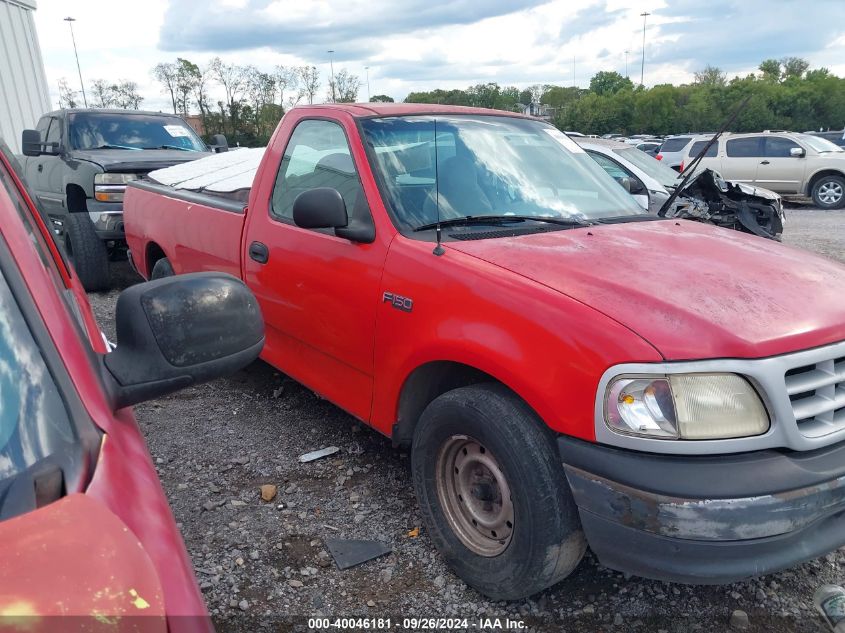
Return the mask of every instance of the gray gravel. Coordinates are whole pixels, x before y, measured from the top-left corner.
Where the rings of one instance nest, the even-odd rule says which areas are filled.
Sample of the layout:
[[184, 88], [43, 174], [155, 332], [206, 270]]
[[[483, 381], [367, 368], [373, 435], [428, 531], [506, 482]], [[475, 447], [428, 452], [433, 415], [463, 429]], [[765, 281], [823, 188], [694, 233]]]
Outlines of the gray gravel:
[[[824, 631], [812, 608], [812, 593], [821, 583], [840, 583], [845, 575], [845, 550], [778, 574], [728, 586], [684, 586], [630, 577], [602, 568], [589, 552], [572, 576], [532, 599], [513, 603], [491, 602], [465, 585], [447, 569], [425, 533], [412, 490], [408, 454], [392, 449], [389, 441], [267, 365], [259, 361], [234, 376], [137, 407], [137, 416], [189, 551], [209, 609], [220, 631], [251, 631], [280, 624], [286, 616], [393, 617], [394, 626], [405, 617], [466, 617], [477, 625], [479, 617], [507, 617], [525, 622], [527, 631], [723, 631], [741, 628], [751, 631]], [[790, 204], [784, 242], [845, 261], [845, 211], [824, 212], [800, 203]], [[394, 553], [352, 569], [339, 572], [329, 557], [324, 538], [379, 539], [392, 547]], [[90, 296], [103, 330], [113, 337], [113, 310], [118, 291]], [[334, 456], [300, 465], [297, 456], [329, 445], [341, 448]], [[277, 494], [271, 502], [262, 501], [259, 487], [265, 484], [277, 485]], [[121, 288], [137, 279], [121, 264]], [[417, 538], [408, 533], [422, 527]]]

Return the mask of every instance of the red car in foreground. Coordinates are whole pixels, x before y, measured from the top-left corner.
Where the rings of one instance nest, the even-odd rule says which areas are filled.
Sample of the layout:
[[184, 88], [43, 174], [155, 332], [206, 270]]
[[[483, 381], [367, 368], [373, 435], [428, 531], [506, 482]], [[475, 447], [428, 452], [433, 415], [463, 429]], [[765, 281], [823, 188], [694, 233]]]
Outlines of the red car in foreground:
[[828, 259], [753, 236], [700, 223], [649, 216], [579, 146], [547, 123], [504, 112], [420, 104], [344, 104], [295, 108], [285, 115], [249, 181], [250, 150], [218, 155], [149, 175], [155, 182], [130, 182], [125, 201], [126, 231], [133, 261], [145, 278], [217, 269], [241, 277], [257, 297], [268, 325], [264, 359], [411, 450], [414, 485], [430, 537], [453, 568], [470, 585], [495, 598], [517, 598], [542, 590], [573, 571], [588, 544], [607, 567], [664, 580], [715, 584], [768, 573], [843, 546], [845, 537], [845, 267]]
[[[255, 299], [240, 281], [223, 274], [193, 275], [169, 284], [140, 284], [121, 293], [117, 306], [117, 347], [110, 351], [94, 319], [81, 284], [53, 240], [43, 217], [25, 188], [6, 145], [0, 146], [0, 455], [0, 628], [24, 631], [211, 631], [212, 627], [187, 554], [138, 426], [128, 406], [236, 370], [256, 357], [263, 344], [263, 323]], [[237, 320], [237, 332], [228, 326]]]

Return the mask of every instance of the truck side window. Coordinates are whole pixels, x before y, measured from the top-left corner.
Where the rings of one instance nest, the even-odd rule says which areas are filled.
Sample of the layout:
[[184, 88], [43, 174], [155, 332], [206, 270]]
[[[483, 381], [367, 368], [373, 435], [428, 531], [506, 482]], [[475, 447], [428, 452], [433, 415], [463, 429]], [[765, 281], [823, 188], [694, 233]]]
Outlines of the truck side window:
[[800, 148], [800, 146], [795, 142], [787, 138], [779, 137], [767, 137], [765, 140], [765, 157], [791, 157], [790, 150], [794, 148]]
[[[692, 144], [689, 151], [689, 156], [695, 158], [709, 142], [709, 140], [705, 140], [703, 141], [697, 141]], [[718, 142], [711, 144], [704, 157], [717, 157]]]
[[274, 187], [270, 211], [273, 217], [291, 224], [293, 203], [299, 193], [318, 187], [330, 187], [336, 189], [343, 197], [350, 219], [370, 212], [350, 151], [346, 137], [341, 126], [333, 122], [322, 120], [306, 120], [299, 123], [292, 134], [284, 153]]
[[762, 157], [761, 137], [749, 137], [743, 138], [728, 140], [726, 144], [726, 153], [728, 157]]
[[45, 116], [40, 119], [36, 127], [37, 131], [39, 131], [42, 141], [46, 141], [49, 125], [52, 117]]
[[61, 123], [60, 119], [56, 118], [50, 118], [50, 126], [46, 136], [46, 143], [60, 142], [61, 138]]

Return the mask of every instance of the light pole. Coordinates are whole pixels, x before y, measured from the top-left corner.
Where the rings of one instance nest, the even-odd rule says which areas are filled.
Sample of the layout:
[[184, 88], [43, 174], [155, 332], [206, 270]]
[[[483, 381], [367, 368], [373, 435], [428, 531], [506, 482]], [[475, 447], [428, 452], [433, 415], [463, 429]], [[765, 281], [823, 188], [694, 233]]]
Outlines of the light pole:
[[644, 86], [644, 61], [645, 47], [646, 25], [646, 21], [647, 17], [652, 14], [644, 12], [640, 14], [643, 19], [643, 42], [642, 51], [641, 74], [641, 86]]
[[629, 50], [624, 50], [625, 56], [625, 77], [627, 78], [629, 77], [628, 64], [628, 58]]
[[63, 19], [68, 23], [70, 28], [74, 50], [78, 71], [80, 83], [81, 88], [85, 107], [87, 108], [87, 99], [85, 94], [84, 85], [82, 78], [80, 65], [73, 31], [72, 24], [76, 19], [72, 17], [67, 17]]
[[370, 93], [369, 72], [369, 66], [365, 66], [366, 79], [367, 87], [367, 91], [368, 97], [367, 102], [370, 102], [371, 97]]
[[329, 50], [327, 51], [330, 56], [331, 81], [332, 95], [332, 102], [336, 103], [335, 79], [334, 75], [333, 66], [333, 58], [334, 50]]

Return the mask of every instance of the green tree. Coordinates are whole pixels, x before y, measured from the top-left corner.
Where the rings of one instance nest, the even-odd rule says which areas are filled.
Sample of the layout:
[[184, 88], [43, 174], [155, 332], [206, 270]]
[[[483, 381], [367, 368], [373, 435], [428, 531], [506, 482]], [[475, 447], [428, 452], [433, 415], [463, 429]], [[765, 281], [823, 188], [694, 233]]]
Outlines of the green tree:
[[625, 88], [632, 89], [633, 87], [631, 80], [614, 71], [600, 71], [590, 79], [590, 90], [599, 95], [608, 95], [613, 94]]
[[375, 95], [371, 97], [370, 101], [376, 103], [380, 102], [383, 103], [393, 103], [394, 99], [388, 95], [381, 94]]
[[717, 67], [707, 65], [704, 69], [695, 73], [695, 83], [702, 86], [718, 87], [722, 87], [726, 85], [726, 75]]
[[767, 59], [760, 63], [758, 67], [761, 72], [764, 80], [777, 81], [781, 78], [781, 62], [775, 59]]

